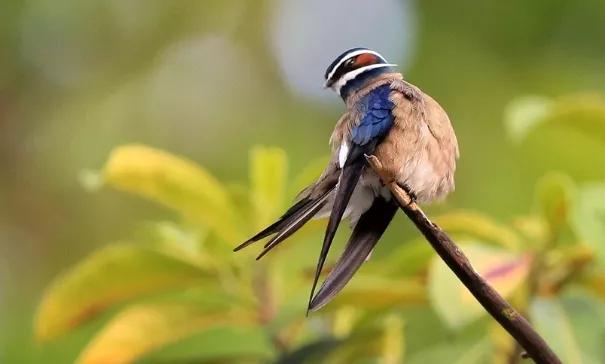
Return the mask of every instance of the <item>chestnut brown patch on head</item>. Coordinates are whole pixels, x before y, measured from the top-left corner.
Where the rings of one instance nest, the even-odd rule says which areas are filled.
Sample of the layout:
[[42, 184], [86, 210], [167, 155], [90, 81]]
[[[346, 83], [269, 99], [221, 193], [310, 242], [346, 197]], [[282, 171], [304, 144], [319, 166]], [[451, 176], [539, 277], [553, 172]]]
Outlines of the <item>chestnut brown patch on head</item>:
[[369, 65], [373, 64], [380, 63], [380, 58], [373, 54], [369, 53], [364, 53], [357, 56], [352, 57], [348, 59], [339, 66], [336, 71], [332, 78], [328, 82], [328, 86], [335, 82], [341, 77], [345, 74], [356, 69]]
[[[348, 73], [361, 68], [370, 67], [379, 64], [385, 64], [385, 67], [389, 66], [384, 58], [379, 54], [371, 50], [363, 48], [352, 48], [342, 54], [333, 61], [325, 72], [326, 87], [331, 87], [339, 81], [344, 76]], [[355, 78], [357, 74], [361, 73], [360, 71], [351, 77]]]
[[369, 53], [365, 53], [356, 57], [354, 65], [356, 69], [357, 68], [368, 65], [378, 63], [378, 57], [373, 54]]

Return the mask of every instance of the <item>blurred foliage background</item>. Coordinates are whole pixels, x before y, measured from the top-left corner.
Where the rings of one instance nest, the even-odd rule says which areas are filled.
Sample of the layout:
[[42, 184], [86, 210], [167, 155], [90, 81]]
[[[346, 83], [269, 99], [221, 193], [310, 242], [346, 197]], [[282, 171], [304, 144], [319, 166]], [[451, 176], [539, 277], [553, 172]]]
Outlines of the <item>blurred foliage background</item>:
[[[566, 1], [326, 1], [207, 1], [107, 0], [103, 1], [5, 0], [0, 3], [0, 363], [118, 363], [325, 362], [388, 363], [512, 363], [520, 356], [513, 342], [478, 308], [400, 213], [374, 255], [336, 302], [305, 319], [304, 310], [324, 226], [318, 221], [258, 263], [254, 260], [255, 248], [234, 255], [230, 249], [281, 212], [302, 186], [318, 174], [328, 152], [327, 138], [343, 107], [335, 94], [321, 89], [324, 68], [343, 50], [355, 46], [372, 47], [399, 64], [406, 78], [437, 99], [451, 115], [461, 147], [456, 193], [428, 213], [459, 241], [477, 268], [533, 322], [566, 363], [605, 363], [605, 64], [605, 2], [598, 0]], [[331, 258], [340, 250], [348, 229], [343, 228]]]

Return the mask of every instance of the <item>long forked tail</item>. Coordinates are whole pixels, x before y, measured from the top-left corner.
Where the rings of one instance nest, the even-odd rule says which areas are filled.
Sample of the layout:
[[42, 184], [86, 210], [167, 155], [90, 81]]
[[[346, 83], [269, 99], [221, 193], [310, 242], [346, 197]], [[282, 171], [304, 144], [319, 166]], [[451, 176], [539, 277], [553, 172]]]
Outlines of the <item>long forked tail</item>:
[[256, 259], [259, 259], [280, 243], [297, 231], [312, 218], [317, 214], [326, 203], [328, 197], [334, 188], [328, 190], [318, 197], [313, 199], [308, 197], [302, 199], [285, 212], [286, 213], [275, 222], [235, 248], [234, 251], [238, 251], [253, 243], [271, 235], [276, 234], [269, 242], [265, 244], [264, 249]]
[[397, 210], [397, 206], [392, 201], [388, 202], [381, 198], [376, 198], [370, 208], [361, 217], [356, 225], [343, 253], [317, 293], [310, 302], [309, 311], [315, 311], [320, 309], [332, 300], [336, 294], [342, 290], [362, 264], [375, 246], [391, 221]]
[[328, 254], [330, 247], [342, 218], [361, 175], [365, 162], [362, 158], [358, 158], [349, 163], [347, 162], [343, 168], [339, 179], [330, 217], [329, 219], [315, 273], [309, 300], [309, 311], [316, 286]]

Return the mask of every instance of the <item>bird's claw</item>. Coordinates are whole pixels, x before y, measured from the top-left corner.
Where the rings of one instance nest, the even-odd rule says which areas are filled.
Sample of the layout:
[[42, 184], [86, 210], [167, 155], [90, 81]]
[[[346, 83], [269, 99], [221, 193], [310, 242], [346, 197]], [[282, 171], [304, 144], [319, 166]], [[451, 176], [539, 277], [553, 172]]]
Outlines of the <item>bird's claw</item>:
[[405, 191], [410, 198], [408, 205], [411, 205], [412, 203], [416, 203], [417, 199], [417, 197], [416, 195], [407, 184], [403, 183], [397, 183], [397, 185]]

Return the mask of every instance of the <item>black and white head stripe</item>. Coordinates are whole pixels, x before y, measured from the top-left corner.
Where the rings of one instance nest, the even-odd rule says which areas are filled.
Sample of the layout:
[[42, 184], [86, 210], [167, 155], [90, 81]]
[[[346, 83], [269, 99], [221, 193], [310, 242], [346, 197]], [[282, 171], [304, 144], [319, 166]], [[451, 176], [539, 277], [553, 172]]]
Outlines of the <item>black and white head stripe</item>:
[[394, 64], [389, 64], [384, 57], [377, 52], [364, 48], [354, 48], [346, 51], [334, 60], [327, 69], [324, 77], [326, 81], [325, 86], [330, 87], [340, 93], [340, 89], [349, 81], [353, 80], [359, 75], [367, 71], [380, 68], [395, 66]]
[[375, 55], [379, 59], [384, 63], [388, 63], [384, 57], [377, 52], [371, 50], [366, 48], [353, 48], [344, 52], [335, 59], [329, 66], [326, 71], [324, 76], [327, 81], [332, 78], [339, 67], [348, 60], [362, 54], [366, 53]]

